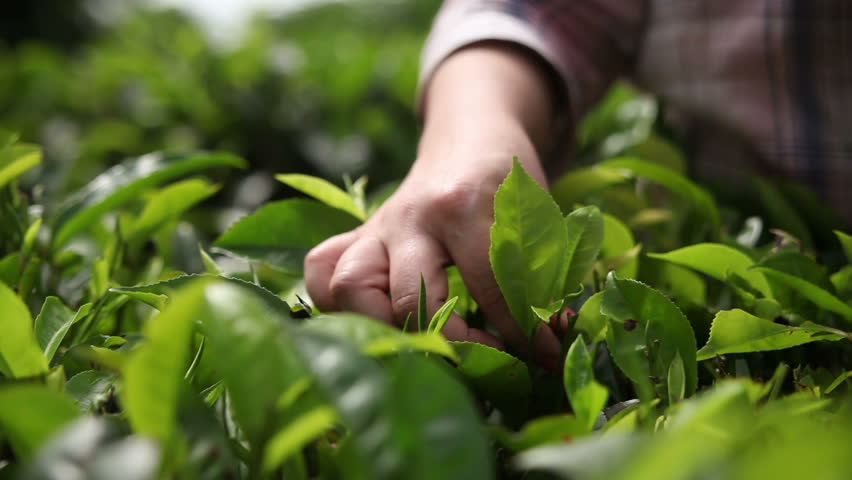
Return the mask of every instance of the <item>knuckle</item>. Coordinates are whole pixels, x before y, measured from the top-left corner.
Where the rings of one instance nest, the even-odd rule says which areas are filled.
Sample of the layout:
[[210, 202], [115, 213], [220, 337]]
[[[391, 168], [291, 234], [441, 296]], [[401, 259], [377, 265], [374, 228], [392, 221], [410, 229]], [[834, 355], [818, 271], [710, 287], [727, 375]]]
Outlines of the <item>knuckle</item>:
[[392, 296], [391, 303], [393, 312], [397, 315], [403, 315], [417, 311], [419, 297], [419, 293], [406, 293], [398, 296]]
[[362, 285], [359, 277], [354, 274], [354, 272], [347, 270], [342, 270], [340, 271], [336, 271], [332, 277], [329, 284], [329, 289], [333, 297], [347, 296], [360, 289]]
[[480, 188], [476, 185], [472, 183], [456, 183], [447, 185], [440, 189], [432, 196], [430, 204], [431, 208], [441, 213], [452, 217], [459, 216], [463, 216], [468, 212], [477, 208], [482, 200], [482, 193]]

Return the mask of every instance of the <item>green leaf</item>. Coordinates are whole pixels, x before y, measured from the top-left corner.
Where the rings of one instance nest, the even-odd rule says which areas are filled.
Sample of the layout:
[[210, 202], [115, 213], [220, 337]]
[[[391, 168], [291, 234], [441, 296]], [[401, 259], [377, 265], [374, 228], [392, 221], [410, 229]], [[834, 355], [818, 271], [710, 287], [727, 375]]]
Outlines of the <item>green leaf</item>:
[[514, 452], [519, 452], [543, 445], [554, 443], [569, 443], [576, 437], [587, 433], [586, 425], [578, 419], [570, 415], [555, 415], [536, 418], [524, 425], [523, 429], [516, 433], [500, 428], [494, 431], [499, 442]]
[[268, 437], [274, 433], [271, 416], [282, 394], [306, 375], [306, 371], [296, 351], [284, 335], [287, 324], [282, 322], [284, 315], [275, 315], [254, 291], [233, 283], [220, 281], [209, 283], [203, 292], [205, 305], [205, 332], [207, 336], [211, 363], [227, 385], [235, 416], [251, 445], [260, 449]]
[[852, 378], [852, 370], [843, 373], [836, 377], [826, 389], [824, 393], [829, 394], [837, 388], [847, 380], [847, 379]]
[[366, 213], [364, 210], [363, 205], [359, 205], [352, 196], [335, 185], [324, 179], [302, 174], [280, 174], [275, 176], [276, 179], [310, 196], [331, 207], [345, 211], [354, 217], [362, 221], [366, 221]]
[[83, 188], [66, 198], [53, 218], [52, 224], [54, 233], [53, 243], [54, 247], [62, 246], [75, 235], [85, 230], [99, 220], [101, 216], [132, 200], [148, 189], [169, 180], [191, 172], [208, 168], [225, 166], [242, 168], [246, 165], [243, 160], [230, 154], [218, 153], [204, 153], [189, 155], [172, 156], [159, 153], [151, 153], [115, 166], [98, 176]]
[[603, 292], [598, 292], [587, 299], [578, 313], [578, 317], [575, 326], [575, 328], [585, 335], [585, 340], [590, 343], [593, 343], [604, 340], [608, 323], [607, 317], [601, 313], [601, 305], [603, 301]]
[[63, 395], [38, 385], [15, 385], [0, 388], [0, 430], [10, 442], [17, 455], [22, 458], [28, 458], [49, 438], [66, 424], [78, 416], [78, 409], [72, 400]]
[[357, 219], [342, 211], [312, 200], [304, 199], [289, 199], [267, 204], [252, 214], [238, 221], [214, 242], [214, 246], [244, 257], [265, 262], [288, 273], [298, 274], [302, 273], [304, 257], [310, 249], [330, 237], [356, 228], [360, 223]]
[[42, 218], [38, 217], [27, 229], [23, 239], [21, 250], [22, 255], [27, 256], [31, 253], [35, 244], [37, 237], [42, 225]]
[[714, 319], [710, 332], [710, 337], [706, 345], [698, 351], [698, 360], [705, 360], [715, 356], [730, 353], [742, 353], [783, 349], [820, 340], [838, 340], [843, 338], [837, 331], [808, 322], [796, 327], [777, 324], [771, 321], [754, 316], [742, 310], [735, 309], [719, 312]]
[[610, 186], [626, 182], [631, 178], [629, 174], [619, 169], [609, 168], [597, 165], [595, 166], [575, 169], [567, 173], [556, 181], [550, 189], [554, 199], [564, 212], [570, 212], [577, 203], [582, 203], [586, 197], [598, 191]]
[[[386, 374], [375, 361], [362, 356], [345, 342], [315, 332], [302, 332], [295, 344], [305, 359], [315, 359], [307, 364], [337, 410], [352, 434], [352, 448], [356, 449], [369, 479], [492, 479], [495, 475], [485, 434], [479, 423], [477, 414], [463, 386], [438, 364], [414, 355], [405, 355], [387, 360]], [[429, 401], [423, 401], [423, 393], [429, 391]]]
[[848, 261], [852, 263], [852, 236], [838, 230], [834, 230], [834, 232], [840, 242]]
[[604, 222], [601, 214], [596, 206], [578, 208], [565, 217], [567, 232], [567, 247], [565, 251], [564, 263], [566, 271], [562, 295], [564, 297], [577, 290], [593, 265], [601, 248], [604, 237]]
[[[674, 303], [659, 292], [637, 281], [617, 279], [612, 272], [608, 277], [601, 312], [611, 318], [607, 334], [607, 342], [614, 360], [630, 379], [638, 385], [643, 399], [651, 393], [648, 387], [653, 387], [662, 398], [666, 398], [667, 387], [663, 382], [667, 377], [670, 364], [678, 353], [683, 360], [685, 371], [686, 396], [691, 395], [695, 391], [697, 384], [696, 343], [690, 323]], [[653, 377], [658, 380], [649, 382]]]
[[40, 375], [48, 371], [48, 362], [37, 342], [33, 329], [33, 320], [27, 307], [8, 286], [0, 282], [0, 309], [3, 313], [0, 318], [0, 372], [5, 376], [11, 378], [22, 378]]
[[82, 413], [95, 413], [108, 401], [111, 395], [111, 391], [116, 381], [117, 377], [114, 373], [110, 372], [95, 370], [88, 370], [79, 373], [70, 378], [67, 382], [65, 386], [66, 393], [74, 398], [79, 408]]
[[307, 444], [332, 427], [337, 418], [337, 413], [330, 407], [318, 407], [301, 415], [270, 438], [264, 449], [263, 470], [268, 473], [276, 469], [284, 460], [301, 451]]
[[417, 328], [417, 332], [422, 332], [427, 329], [427, 320], [428, 316], [427, 307], [427, 296], [424, 279], [421, 273], [420, 282], [420, 286], [418, 300]]
[[600, 164], [605, 167], [626, 170], [634, 175], [646, 178], [665, 187], [677, 195], [685, 199], [702, 215], [710, 222], [712, 235], [717, 235], [720, 227], [720, 214], [713, 198], [707, 191], [668, 168], [635, 158], [623, 157], [605, 161]]
[[184, 212], [196, 204], [213, 195], [219, 190], [218, 186], [212, 185], [201, 179], [190, 179], [178, 182], [161, 189], [152, 196], [139, 216], [133, 223], [127, 238], [129, 242], [136, 242], [150, 236], [168, 222], [179, 217]]
[[592, 430], [606, 404], [608, 393], [607, 389], [595, 381], [593, 370], [593, 362], [582, 336], [578, 336], [569, 349], [565, 361], [563, 376], [564, 388], [577, 419], [584, 425], [587, 432]]
[[441, 333], [453, 312], [455, 306], [459, 299], [459, 296], [454, 296], [445, 302], [439, 310], [435, 313], [430, 321], [430, 322], [426, 332]]
[[648, 253], [649, 257], [660, 259], [693, 269], [724, 282], [730, 273], [736, 273], [748, 281], [751, 286], [769, 298], [773, 297], [772, 292], [766, 279], [761, 273], [749, 269], [754, 265], [754, 261], [745, 254], [733, 248], [721, 244], [709, 243], [701, 243], [662, 254]]
[[333, 336], [357, 346], [365, 355], [380, 356], [407, 351], [420, 351], [438, 354], [452, 360], [458, 360], [455, 350], [437, 332], [423, 333], [405, 333], [400, 330], [368, 317], [353, 313], [333, 313], [313, 316], [302, 323], [302, 328], [308, 330]]
[[213, 275], [223, 275], [226, 273], [222, 269], [216, 262], [199, 244], [199, 254], [205, 267], [205, 273]]
[[848, 265], [839, 271], [831, 275], [830, 280], [835, 289], [843, 298], [847, 298], [852, 295], [852, 265]]
[[684, 399], [686, 392], [686, 386], [685, 367], [681, 356], [677, 352], [674, 359], [671, 363], [668, 370], [667, 378], [668, 396], [669, 404], [672, 405]]
[[[604, 230], [603, 241], [600, 248], [601, 257], [606, 258], [617, 256], [628, 252], [636, 246], [636, 242], [632, 233], [626, 225], [614, 216], [603, 214], [603, 226]], [[615, 269], [617, 275], [621, 278], [636, 278], [638, 271], [638, 259], [634, 256], [626, 263]]]
[[512, 170], [495, 195], [495, 221], [491, 229], [490, 261], [498, 284], [516, 321], [529, 338], [541, 324], [528, 307], [546, 305], [561, 297], [566, 273], [563, 261], [568, 250], [568, 231], [560, 211], [547, 192], [530, 177], [516, 159]]
[[556, 301], [545, 307], [538, 307], [532, 306], [530, 307], [537, 318], [541, 321], [545, 323], [549, 323], [552, 316], [561, 311], [564, 303], [564, 299], [560, 299]]
[[[264, 288], [253, 283], [236, 278], [223, 276], [204, 274], [192, 274], [177, 277], [147, 285], [111, 288], [110, 292], [129, 295], [159, 309], [165, 305], [163, 298], [171, 295], [176, 291], [192, 283], [202, 280], [215, 280], [225, 282], [251, 290], [274, 311], [289, 316], [290, 307], [283, 299]], [[133, 295], [138, 293], [147, 294], [153, 294], [156, 296], [146, 295]]]
[[778, 228], [791, 234], [799, 240], [806, 246], [813, 246], [813, 240], [806, 224], [797, 211], [779, 191], [773, 184], [766, 180], [755, 176], [754, 181], [760, 199], [766, 209], [770, 222], [767, 228]]
[[195, 285], [175, 296], [174, 301], [162, 312], [148, 321], [144, 329], [146, 341], [130, 354], [122, 369], [124, 384], [122, 391], [122, 402], [131, 425], [136, 432], [156, 438], [164, 445], [169, 445], [175, 434], [180, 391], [190, 354], [190, 343], [196, 319], [201, 317], [203, 305], [202, 290], [203, 284]]
[[63, 304], [59, 298], [50, 296], [46, 298], [41, 311], [35, 320], [35, 325], [34, 329], [36, 338], [48, 362], [52, 360], [69, 329], [91, 311], [93, 304], [89, 303], [84, 305], [76, 312], [69, 309]]
[[532, 388], [532, 381], [527, 367], [525, 363], [509, 354], [481, 344], [469, 342], [451, 342], [460, 359], [456, 367], [467, 382], [480, 397], [488, 400], [510, 418], [526, 418], [528, 402]]
[[19, 177], [42, 161], [42, 149], [36, 146], [25, 144], [17, 144], [0, 149], [0, 188], [2, 188], [15, 179]]
[[762, 273], [767, 277], [775, 281], [779, 282], [792, 288], [798, 293], [820, 307], [838, 314], [848, 321], [852, 321], [852, 308], [832, 294], [816, 285], [793, 275], [776, 270], [772, 268], [760, 266], [757, 266], [753, 269]]

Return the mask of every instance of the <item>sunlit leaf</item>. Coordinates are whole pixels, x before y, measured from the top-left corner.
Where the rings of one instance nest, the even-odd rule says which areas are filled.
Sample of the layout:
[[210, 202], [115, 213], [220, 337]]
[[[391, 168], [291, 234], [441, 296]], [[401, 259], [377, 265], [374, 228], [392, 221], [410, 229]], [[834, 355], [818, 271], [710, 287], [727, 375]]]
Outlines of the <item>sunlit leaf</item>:
[[312, 200], [304, 199], [289, 199], [267, 204], [234, 224], [214, 242], [214, 246], [244, 257], [265, 262], [286, 272], [297, 274], [302, 273], [304, 257], [309, 250], [331, 236], [351, 230], [357, 227], [360, 223], [355, 217], [343, 211]]
[[39, 375], [48, 372], [48, 362], [37, 341], [33, 328], [33, 320], [27, 307], [8, 286], [0, 282], [0, 309], [3, 313], [0, 318], [0, 372], [8, 378], [21, 378]]
[[352, 313], [333, 313], [313, 316], [302, 324], [302, 328], [313, 331], [333, 336], [359, 347], [364, 354], [379, 356], [409, 351], [420, 351], [434, 353], [454, 360], [458, 358], [452, 346], [438, 333], [404, 333], [400, 330], [376, 320], [360, 315]]
[[42, 149], [36, 146], [25, 144], [17, 144], [0, 149], [0, 188], [22, 175], [27, 171], [39, 164], [42, 160]]
[[719, 312], [715, 317], [710, 332], [710, 337], [707, 343], [698, 353], [698, 360], [704, 360], [718, 355], [730, 353], [742, 353], [783, 349], [815, 341], [826, 340], [838, 340], [843, 338], [837, 331], [808, 322], [796, 327], [778, 324], [768, 320], [754, 316], [742, 310], [735, 309]]
[[69, 196], [62, 202], [54, 216], [51, 224], [54, 231], [53, 246], [60, 247], [74, 236], [98, 221], [102, 215], [139, 196], [143, 191], [166, 181], [194, 171], [216, 167], [245, 167], [245, 162], [239, 158], [229, 154], [219, 153], [204, 153], [185, 156], [171, 156], [159, 153], [152, 153], [115, 166], [100, 175], [80, 190]]
[[594, 380], [593, 362], [582, 336], [578, 336], [569, 349], [565, 361], [563, 376], [563, 384], [570, 403], [577, 418], [585, 427], [585, 431], [591, 431], [599, 417], [606, 403], [608, 396], [608, 390]]
[[604, 222], [601, 214], [597, 207], [584, 207], [575, 210], [565, 217], [567, 232], [567, 245], [563, 262], [566, 270], [562, 296], [566, 296], [576, 290], [588, 273], [596, 259], [604, 240]]
[[200, 179], [190, 179], [177, 182], [162, 189], [152, 196], [139, 216], [133, 224], [131, 230], [127, 235], [128, 242], [138, 241], [150, 235], [169, 221], [177, 218], [187, 210], [196, 204], [216, 193], [220, 187], [209, 184], [207, 181]]
[[131, 424], [136, 432], [154, 437], [165, 445], [173, 441], [180, 391], [190, 354], [190, 342], [196, 318], [203, 312], [202, 283], [191, 287], [175, 297], [175, 301], [161, 313], [149, 320], [144, 329], [146, 341], [132, 352], [122, 368], [124, 383], [122, 398], [125, 411]]
[[726, 281], [728, 273], [735, 273], [746, 279], [752, 287], [761, 292], [764, 296], [772, 298], [772, 292], [766, 280], [761, 273], [750, 269], [756, 262], [740, 251], [722, 244], [702, 243], [689, 246], [663, 254], [649, 253], [648, 256], [670, 262], [693, 269], [721, 281]]
[[667, 387], [665, 383], [670, 365], [676, 355], [680, 355], [684, 363], [686, 391], [687, 397], [695, 391], [697, 383], [696, 342], [690, 323], [674, 303], [659, 292], [635, 280], [620, 280], [612, 274], [608, 277], [601, 312], [611, 318], [607, 334], [607, 343], [616, 363], [640, 388], [642, 396], [650, 397], [652, 389], [657, 391], [662, 398], [667, 398], [664, 394]]
[[302, 174], [280, 174], [275, 176], [276, 179], [314, 198], [331, 207], [345, 211], [354, 217], [362, 221], [366, 220], [366, 213], [362, 205], [358, 205], [353, 197], [346, 192], [330, 182], [324, 179]]
[[497, 191], [495, 198], [495, 221], [491, 229], [490, 260], [497, 282], [516, 321], [527, 336], [531, 336], [541, 323], [533, 314], [529, 307], [547, 305], [562, 296], [566, 267], [562, 261], [568, 250], [568, 229], [560, 211], [547, 192], [527, 174], [516, 159], [513, 169]]

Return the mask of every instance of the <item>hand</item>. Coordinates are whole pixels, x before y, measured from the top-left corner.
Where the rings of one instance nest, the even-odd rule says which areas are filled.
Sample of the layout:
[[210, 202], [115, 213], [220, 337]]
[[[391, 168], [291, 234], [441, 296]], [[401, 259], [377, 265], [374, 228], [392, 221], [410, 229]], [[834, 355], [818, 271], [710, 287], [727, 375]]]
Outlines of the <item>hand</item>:
[[[522, 352], [528, 350], [528, 341], [512, 317], [493, 276], [489, 261], [490, 229], [493, 222], [493, 200], [496, 190], [511, 169], [513, 156], [518, 156], [528, 172], [543, 185], [547, 184], [536, 150], [536, 138], [542, 138], [550, 106], [547, 85], [525, 54], [491, 45], [457, 53], [444, 63], [432, 79], [426, 105], [426, 123], [417, 161], [395, 194], [361, 227], [323, 242], [309, 253], [305, 261], [305, 279], [308, 291], [318, 308], [325, 311], [346, 310], [361, 313], [398, 325], [417, 310], [421, 274], [425, 282], [430, 315], [445, 302], [448, 291], [445, 266], [457, 265], [471, 293], [503, 339]], [[453, 314], [443, 332], [450, 340], [473, 341], [502, 349], [502, 342], [488, 332], [468, 327], [463, 319]], [[559, 355], [560, 344], [550, 329], [542, 329], [537, 342], [538, 354], [547, 361]]]

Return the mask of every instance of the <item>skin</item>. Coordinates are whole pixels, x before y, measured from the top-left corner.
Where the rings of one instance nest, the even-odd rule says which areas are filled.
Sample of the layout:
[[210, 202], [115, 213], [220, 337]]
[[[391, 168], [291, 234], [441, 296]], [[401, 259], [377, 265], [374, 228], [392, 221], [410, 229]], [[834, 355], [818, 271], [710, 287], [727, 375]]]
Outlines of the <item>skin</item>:
[[[453, 315], [442, 333], [450, 340], [478, 342], [502, 349], [505, 343], [526, 354], [530, 345], [509, 312], [491, 270], [488, 256], [489, 230], [493, 222], [493, 196], [512, 166], [512, 157], [517, 155], [529, 174], [545, 187], [547, 183], [539, 153], [549, 151], [548, 141], [554, 129], [553, 90], [548, 72], [526, 51], [506, 43], [482, 42], [455, 52], [438, 67], [429, 82], [424, 101], [424, 126], [416, 161], [396, 193], [360, 228], [331, 238], [314, 248], [305, 258], [305, 279], [308, 291], [316, 306], [323, 311], [355, 311], [401, 326], [408, 313], [417, 312], [421, 273], [425, 281], [430, 314], [438, 309], [446, 299], [448, 290], [444, 266], [456, 264], [476, 301], [500, 335], [501, 340], [483, 330], [469, 328], [461, 317]], [[551, 329], [541, 329], [535, 343], [536, 356], [546, 365], [558, 357], [561, 347]]]

